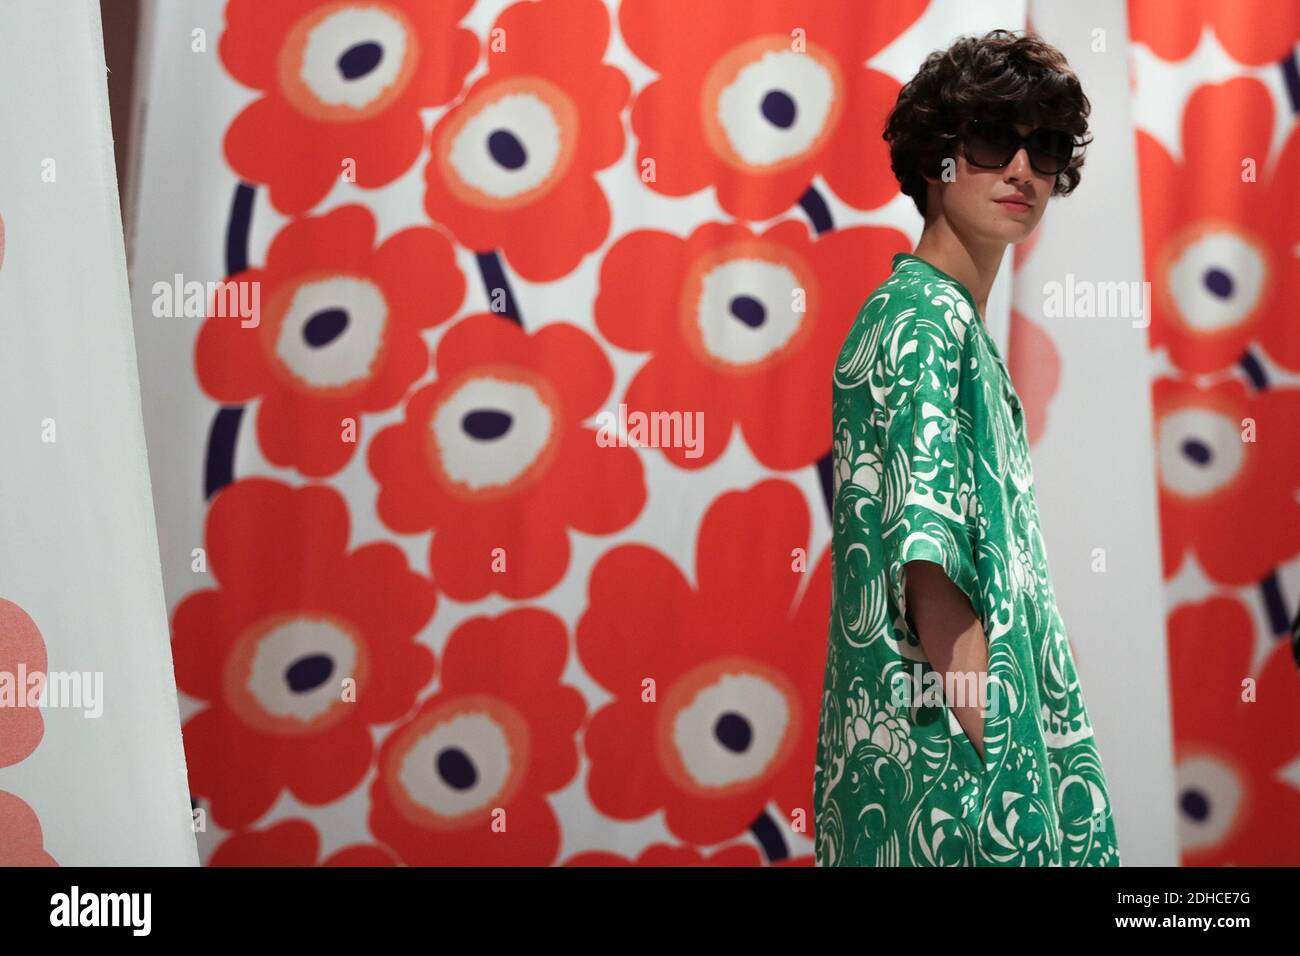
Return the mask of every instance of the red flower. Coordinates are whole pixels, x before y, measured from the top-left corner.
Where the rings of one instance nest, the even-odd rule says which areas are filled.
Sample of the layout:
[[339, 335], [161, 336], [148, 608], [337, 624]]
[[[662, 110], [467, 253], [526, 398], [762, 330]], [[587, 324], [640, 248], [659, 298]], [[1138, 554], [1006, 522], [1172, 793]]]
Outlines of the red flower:
[[22, 761], [34, 751], [43, 738], [44, 724], [39, 702], [33, 695], [38, 694], [47, 672], [47, 653], [43, 638], [33, 619], [16, 603], [0, 598], [0, 675], [7, 677], [14, 696], [8, 701], [0, 691], [0, 767], [6, 767]]
[[413, 639], [433, 614], [436, 596], [427, 579], [410, 571], [397, 546], [379, 542], [348, 551], [349, 518], [345, 502], [336, 491], [320, 485], [293, 489], [270, 480], [250, 477], [227, 486], [216, 495], [206, 520], [207, 558], [220, 587], [189, 594], [176, 609], [173, 622], [175, 671], [179, 689], [209, 704], [186, 722], [183, 732], [192, 792], [211, 798], [212, 818], [229, 830], [246, 826], [267, 811], [285, 787], [306, 804], [327, 804], [358, 785], [373, 761], [372, 725], [397, 721], [412, 708], [417, 692], [433, 677], [433, 652]]
[[[602, 557], [591, 574], [588, 607], [577, 625], [577, 647], [583, 667], [616, 698], [595, 714], [584, 737], [591, 764], [587, 785], [592, 802], [602, 813], [620, 820], [636, 819], [664, 809], [666, 826], [678, 839], [709, 846], [742, 834], [774, 802], [785, 812], [810, 809], [819, 701], [825, 663], [824, 646], [831, 592], [829, 549], [811, 572], [792, 569], [794, 550], [807, 548], [810, 522], [807, 503], [793, 484], [767, 479], [749, 490], [725, 493], [707, 511], [699, 531], [694, 588], [668, 558], [650, 548], [638, 545], [619, 546]], [[803, 597], [795, 598], [803, 577], [810, 574]], [[656, 700], [643, 698], [651, 680]]]
[[713, 185], [720, 205], [733, 217], [762, 221], [784, 213], [800, 199], [819, 173], [843, 202], [858, 209], [878, 208], [899, 192], [880, 131], [901, 87], [895, 80], [864, 65], [920, 16], [928, 0], [899, 0], [873, 9], [869, 18], [851, 4], [811, 4], [790, 0], [757, 4], [741, 0], [714, 0], [706, 5], [682, 0], [622, 0], [619, 15], [621, 33], [633, 53], [660, 76], [637, 94], [630, 121], [638, 139], [637, 170], [654, 170], [648, 186], [668, 196], [686, 196]]
[[634, 859], [609, 851], [589, 851], [578, 853], [562, 865], [569, 867], [749, 867], [763, 865], [762, 856], [756, 847], [741, 844], [724, 847], [707, 855], [697, 847], [656, 844], [644, 850]]
[[545, 797], [572, 782], [579, 766], [575, 735], [587, 713], [582, 694], [559, 681], [569, 658], [566, 628], [556, 616], [539, 609], [519, 608], [493, 618], [471, 618], [452, 633], [443, 656], [442, 687], [414, 717], [388, 735], [379, 755], [379, 772], [372, 786], [371, 832], [406, 863], [414, 866], [551, 865], [560, 847], [559, 824]]
[[478, 41], [471, 31], [455, 26], [472, 5], [472, 0], [341, 0], [334, 2], [231, 0], [226, 11], [227, 27], [220, 40], [220, 58], [236, 81], [264, 93], [235, 118], [225, 136], [225, 154], [232, 168], [247, 181], [269, 184], [271, 202], [282, 214], [299, 215], [323, 199], [347, 171], [354, 171], [356, 184], [371, 189], [394, 181], [415, 162], [426, 138], [419, 110], [454, 100], [478, 58]]
[[[1142, 182], [1142, 222], [1147, 275], [1152, 285], [1151, 346], [1167, 346], [1171, 360], [1186, 373], [1212, 373], [1236, 363], [1251, 342], [1258, 342], [1273, 360], [1291, 369], [1300, 369], [1300, 337], [1294, 334], [1293, 307], [1300, 293], [1300, 271], [1294, 267], [1293, 249], [1300, 241], [1300, 184], [1300, 134], [1293, 129], [1275, 166], [1268, 165], [1274, 120], [1274, 104], [1268, 89], [1256, 79], [1238, 78], [1224, 83], [1202, 85], [1191, 95], [1182, 120], [1182, 162], [1175, 161], [1158, 141], [1140, 130], [1137, 135]], [[1254, 160], [1256, 181], [1243, 181], [1247, 160]], [[1231, 135], [1224, 135], [1223, 117], [1231, 117]]]
[[1059, 388], [1061, 364], [1060, 355], [1052, 338], [1045, 328], [1016, 309], [1011, 309], [1011, 332], [1007, 358], [1008, 368], [1013, 377], [1015, 390], [1022, 400], [1029, 444], [1036, 443], [1045, 429], [1050, 406]]
[[600, 332], [619, 348], [653, 353], [629, 386], [625, 400], [630, 412], [678, 411], [688, 418], [699, 413], [703, 435], [662, 447], [665, 455], [679, 467], [698, 468], [712, 463], [727, 449], [734, 425], [740, 424], [747, 444], [761, 463], [777, 470], [794, 470], [814, 463], [830, 450], [830, 435], [808, 424], [831, 420], [831, 380], [838, 350], [864, 299], [889, 274], [891, 255], [908, 246], [906, 237], [891, 229], [861, 227], [828, 233], [814, 241], [803, 223], [786, 220], [757, 235], [744, 225], [711, 223], [701, 226], [686, 240], [655, 230], [638, 230], [618, 240], [604, 259], [594, 314]]
[[1244, 65], [1255, 66], [1281, 61], [1300, 38], [1300, 7], [1274, 0], [1235, 0], [1231, 4], [1218, 0], [1129, 0], [1128, 9], [1131, 40], [1145, 44], [1163, 60], [1181, 60], [1191, 55], [1198, 45], [1206, 26], [1212, 29], [1218, 41], [1233, 59]]
[[44, 850], [42, 829], [37, 815], [27, 803], [10, 792], [0, 791], [0, 867], [57, 867], [58, 863]]
[[[410, 228], [395, 234], [375, 249], [375, 219], [364, 206], [346, 206], [319, 217], [290, 222], [273, 240], [264, 269], [250, 269], [224, 282], [215, 302], [228, 302], [241, 293], [247, 301], [255, 288], [264, 307], [255, 325], [244, 326], [245, 318], [215, 313], [206, 320], [197, 341], [196, 364], [200, 386], [220, 402], [241, 403], [261, 398], [256, 425], [265, 456], [275, 465], [294, 467], [316, 478], [339, 471], [351, 458], [357, 446], [360, 413], [384, 410], [396, 404], [428, 367], [428, 349], [419, 333], [448, 319], [464, 301], [466, 285], [449, 242], [433, 228]], [[344, 419], [357, 422], [355, 434], [344, 436]]]
[[499, 315], [480, 314], [461, 321], [441, 339], [436, 354], [436, 381], [416, 392], [408, 401], [405, 421], [379, 432], [369, 447], [370, 468], [381, 486], [376, 509], [382, 522], [401, 534], [434, 529], [429, 564], [439, 589], [458, 601], [477, 600], [493, 590], [514, 599], [538, 595], [561, 580], [569, 561], [568, 527], [593, 535], [609, 534], [626, 526], [641, 512], [646, 496], [641, 463], [631, 447], [599, 447], [596, 432], [584, 425], [609, 394], [613, 375], [608, 359], [588, 335], [570, 324], [554, 323], [531, 335]]
[[[1023, 403], [1028, 442], [1033, 445], [1040, 439], [1047, 426], [1047, 420], [1051, 404], [1059, 389], [1061, 362], [1059, 352], [1052, 337], [1038, 321], [1013, 308], [1011, 312], [1011, 326], [1006, 356], [1008, 369], [1012, 374], [1016, 391]], [[1014, 271], [1020, 273], [1043, 233], [1045, 225], [1041, 222], [1028, 238], [1013, 247]]]
[[[1168, 638], [1182, 863], [1191, 866], [1293, 866], [1300, 861], [1300, 830], [1290, 824], [1300, 816], [1300, 791], [1283, 779], [1283, 771], [1297, 756], [1295, 735], [1283, 731], [1300, 725], [1300, 681], [1287, 641], [1270, 640], [1258, 665], [1255, 632], [1248, 609], [1236, 599], [1215, 597], [1199, 603], [1181, 606], [1169, 616]], [[1254, 678], [1254, 688], [1247, 694], [1246, 678]]]
[[1273, 388], [1251, 397], [1239, 381], [1229, 381], [1207, 388], [1169, 378], [1158, 378], [1153, 385], [1164, 576], [1172, 578], [1189, 549], [1209, 577], [1227, 586], [1257, 583], [1277, 565], [1300, 553], [1300, 470], [1296, 466], [1294, 422], [1300, 421], [1300, 389]]
[[[213, 853], [207, 865], [215, 867], [266, 866], [287, 867], [316, 867], [320, 846], [319, 833], [305, 820], [293, 819], [278, 823], [262, 831], [238, 833], [228, 838]], [[381, 847], [372, 845], [352, 845], [337, 851], [318, 865], [326, 867], [391, 867], [397, 865], [391, 855]]]
[[1041, 220], [1026, 238], [1012, 247], [1013, 265], [1013, 275], [1020, 273], [1023, 269], [1032, 252], [1039, 242], [1047, 227], [1045, 221]]
[[458, 104], [440, 119], [432, 133], [432, 157], [426, 169], [426, 208], [431, 218], [447, 227], [461, 243], [479, 252], [500, 249], [519, 274], [533, 282], [554, 279], [566, 274], [605, 240], [610, 228], [609, 204], [593, 173], [612, 165], [624, 152], [622, 113], [631, 89], [626, 77], [616, 68], [602, 62], [610, 34], [609, 14], [601, 0], [540, 0], [509, 5], [496, 22], [491, 35], [501, 38], [501, 49], [490, 54], [488, 71]]

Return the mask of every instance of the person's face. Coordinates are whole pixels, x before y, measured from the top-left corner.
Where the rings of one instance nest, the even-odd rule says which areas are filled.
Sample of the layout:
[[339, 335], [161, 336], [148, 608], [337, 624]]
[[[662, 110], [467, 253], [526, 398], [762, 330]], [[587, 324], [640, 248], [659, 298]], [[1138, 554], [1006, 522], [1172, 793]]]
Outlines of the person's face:
[[[970, 165], [960, 142], [954, 154], [953, 181], [929, 180], [937, 186], [937, 196], [942, 212], [958, 234], [991, 243], [1014, 244], [1027, 238], [1043, 215], [1056, 181], [1056, 175], [1040, 173], [1032, 167], [1025, 148], [1021, 147], [1006, 166], [999, 169], [988, 169]], [[1016, 124], [1017, 131], [1023, 136], [1033, 128], [1027, 124]], [[931, 190], [931, 202], [936, 196], [936, 191]]]

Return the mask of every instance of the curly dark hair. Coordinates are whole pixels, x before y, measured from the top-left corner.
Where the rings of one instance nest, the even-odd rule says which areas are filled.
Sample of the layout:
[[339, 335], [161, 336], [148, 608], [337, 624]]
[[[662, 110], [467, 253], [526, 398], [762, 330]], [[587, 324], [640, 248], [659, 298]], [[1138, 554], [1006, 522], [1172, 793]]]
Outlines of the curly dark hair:
[[[904, 194], [909, 195], [924, 218], [927, 204], [926, 175], [939, 179], [942, 160], [954, 155], [960, 133], [971, 120], [991, 120], [1060, 128], [1074, 135], [1076, 149], [1093, 141], [1086, 131], [1091, 105], [1062, 53], [1036, 34], [996, 29], [982, 36], [961, 36], [947, 49], [931, 53], [911, 80], [901, 90], [883, 129], [883, 138], [890, 144], [891, 166]], [[1051, 195], [1069, 195], [1079, 184], [1084, 156], [1078, 152], [1058, 178]]]

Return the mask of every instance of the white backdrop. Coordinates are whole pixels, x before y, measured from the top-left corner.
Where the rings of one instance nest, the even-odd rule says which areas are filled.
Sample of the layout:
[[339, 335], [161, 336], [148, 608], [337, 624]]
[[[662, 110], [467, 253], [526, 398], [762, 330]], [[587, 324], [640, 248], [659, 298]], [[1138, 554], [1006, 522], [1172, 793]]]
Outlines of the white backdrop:
[[[44, 736], [29, 756], [0, 769], [0, 789], [22, 800], [39, 817], [45, 850], [59, 865], [194, 865], [197, 858], [189, 804], [142, 421], [108, 108], [98, 4], [90, 0], [9, 0], [0, 6], [0, 90], [0, 216], [5, 226], [0, 270], [0, 598], [19, 606], [43, 636], [51, 675], [80, 673], [88, 690], [102, 680], [95, 707], [43, 707]], [[13, 847], [13, 820], [0, 813], [0, 853]], [[0, 661], [4, 656], [8, 630], [0, 635]]]
[[[1078, 656], [1078, 667], [1107, 775], [1123, 865], [1178, 865], [1172, 743], [1159, 541], [1147, 330], [1129, 318], [1050, 317], [1044, 312], [1044, 285], [1074, 281], [1141, 283], [1144, 278], [1133, 105], [1129, 87], [1127, 22], [1125, 0], [1106, 0], [1090, 4], [1030, 3], [1030, 21], [1047, 40], [1061, 49], [1079, 76], [1092, 105], [1090, 145], [1080, 187], [1067, 200], [1054, 199], [1015, 281], [1015, 307], [1049, 333], [1062, 360], [1059, 389], [1051, 402], [1046, 430], [1031, 449], [1040, 511], [1059, 607]], [[1093, 570], [1099, 548], [1107, 570]], [[1013, 378], [1018, 374], [1014, 356], [1010, 361]]]

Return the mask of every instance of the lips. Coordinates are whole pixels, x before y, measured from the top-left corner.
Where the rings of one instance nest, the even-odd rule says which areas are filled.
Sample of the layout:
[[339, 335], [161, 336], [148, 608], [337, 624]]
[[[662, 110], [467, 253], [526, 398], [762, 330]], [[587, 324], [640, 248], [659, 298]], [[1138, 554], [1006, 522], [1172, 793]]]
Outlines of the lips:
[[1024, 211], [1031, 208], [1032, 204], [1022, 199], [1011, 197], [1006, 198], [995, 201], [1014, 211]]

